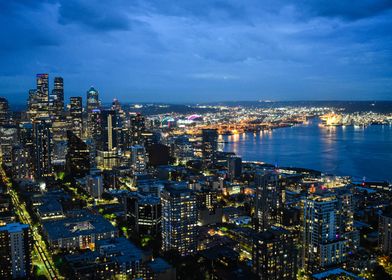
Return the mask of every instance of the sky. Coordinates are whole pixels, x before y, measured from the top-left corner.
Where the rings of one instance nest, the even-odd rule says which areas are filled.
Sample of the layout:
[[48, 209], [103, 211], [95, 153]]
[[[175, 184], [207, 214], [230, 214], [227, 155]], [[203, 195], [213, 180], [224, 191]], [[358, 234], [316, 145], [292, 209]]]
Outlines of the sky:
[[63, 76], [66, 96], [86, 96], [86, 92], [91, 85], [98, 89], [101, 99], [107, 103], [115, 97], [124, 102], [170, 102], [174, 103], [240, 100], [392, 100], [392, 0], [295, 0], [229, 0], [225, 1], [205, 0], [113, 0], [109, 1], [97, 0], [15, 0], [0, 2], [0, 95], [8, 98], [11, 103], [23, 103], [27, 98], [28, 90], [35, 87], [35, 73], [49, 73], [52, 86], [54, 76]]

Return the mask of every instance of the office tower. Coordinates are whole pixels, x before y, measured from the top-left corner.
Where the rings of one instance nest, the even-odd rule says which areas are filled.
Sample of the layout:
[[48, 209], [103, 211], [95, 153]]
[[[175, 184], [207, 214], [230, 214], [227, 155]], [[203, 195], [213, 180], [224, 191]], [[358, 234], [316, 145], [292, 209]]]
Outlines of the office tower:
[[116, 132], [117, 132], [118, 124], [118, 117], [115, 111], [113, 110], [105, 110], [101, 111], [101, 140], [99, 144], [100, 150], [105, 151], [111, 151], [115, 149], [116, 149], [118, 141]]
[[83, 120], [82, 116], [83, 112], [82, 98], [80, 97], [71, 97], [70, 100], [70, 110], [69, 108], [70, 116], [69, 114], [70, 119], [69, 123], [70, 127], [70, 129], [77, 137], [82, 138], [83, 124]]
[[9, 111], [8, 113], [9, 107], [8, 100], [4, 98], [0, 97], [0, 126], [3, 125], [8, 124], [9, 122]]
[[87, 144], [82, 141], [76, 134], [71, 131], [67, 131], [68, 145], [68, 149], [66, 159], [66, 169], [68, 174], [72, 176], [79, 177], [83, 177], [89, 173], [90, 169], [90, 152]]
[[184, 135], [183, 136], [179, 136], [174, 139], [174, 143], [171, 144], [171, 152], [173, 157], [179, 162], [185, 163], [194, 158], [194, 149], [192, 144], [189, 140], [189, 137], [188, 137]]
[[118, 152], [118, 140], [117, 136], [118, 122], [118, 116], [114, 110], [102, 110], [100, 116], [101, 123], [100, 132], [100, 138], [97, 144], [97, 164], [98, 168], [102, 169], [111, 170], [115, 166], [117, 166], [119, 161]]
[[228, 175], [231, 180], [237, 179], [241, 177], [242, 169], [242, 161], [241, 157], [233, 156], [232, 156], [228, 158]]
[[37, 106], [38, 108], [37, 117], [48, 117], [49, 115], [49, 75], [47, 74], [37, 74], [36, 77], [37, 84], [36, 97]]
[[100, 105], [99, 95], [98, 91], [93, 87], [89, 87], [91, 88], [87, 91], [87, 113], [90, 113], [92, 110], [99, 109], [101, 104]]
[[99, 95], [98, 91], [93, 88], [95, 87], [91, 87], [87, 92], [87, 104], [86, 108], [87, 114], [87, 118], [88, 132], [89, 136], [94, 138], [94, 133], [96, 133], [97, 123], [97, 113], [99, 113], [100, 106], [101, 104], [99, 99]]
[[216, 129], [203, 129], [202, 132], [202, 154], [204, 166], [207, 167], [215, 163], [216, 161], [216, 154], [218, 146], [218, 133]]
[[63, 78], [61, 77], [55, 77], [54, 80], [54, 87], [51, 93], [49, 100], [51, 112], [51, 114], [55, 119], [59, 119], [62, 115], [64, 110], [64, 87]]
[[255, 200], [255, 229], [260, 232], [264, 231], [268, 229], [272, 226], [281, 224], [282, 214], [282, 194], [279, 185], [278, 180], [278, 176], [273, 172], [259, 172], [255, 174], [256, 193]]
[[277, 228], [273, 227], [263, 232], [259, 233], [254, 237], [252, 255], [252, 265], [254, 273], [257, 275], [258, 279], [267, 280], [279, 280], [281, 279], [292, 280], [296, 279], [297, 269], [297, 251], [291, 233], [281, 228]]
[[51, 122], [49, 118], [38, 118], [33, 122], [34, 145], [35, 165], [34, 163], [35, 173], [35, 178], [40, 178], [50, 176], [52, 175], [52, 146], [53, 142], [52, 137], [52, 127]]
[[162, 251], [176, 250], [182, 256], [191, 254], [195, 252], [197, 247], [197, 218], [196, 195], [185, 185], [172, 185], [164, 188], [161, 194], [162, 214]]
[[127, 126], [126, 114], [124, 110], [122, 108], [120, 103], [117, 99], [113, 99], [112, 105], [111, 109], [115, 111], [116, 112], [117, 120], [117, 127], [115, 133], [116, 133], [117, 143], [118, 149], [124, 149], [128, 147], [127, 144], [126, 137], [128, 129]]
[[162, 208], [161, 203], [159, 197], [154, 196], [150, 195], [143, 196], [138, 194], [126, 197], [126, 202], [127, 220], [132, 230], [139, 235], [148, 235], [160, 238], [161, 230], [161, 226]]
[[339, 199], [336, 195], [328, 193], [322, 194], [313, 194], [303, 200], [301, 236], [302, 247], [301, 266], [308, 272], [314, 272], [322, 269], [328, 266], [339, 264], [346, 260], [348, 244], [348, 240], [341, 231], [339, 225], [340, 215], [344, 215], [339, 208]]
[[135, 113], [131, 112], [130, 114], [129, 112], [129, 126], [128, 145], [139, 145], [143, 144], [143, 139], [142, 134], [145, 130], [145, 120], [143, 116], [139, 113]]
[[100, 142], [101, 138], [101, 125], [102, 127], [101, 120], [101, 110], [99, 109], [94, 109], [89, 113], [88, 114], [88, 130], [89, 136], [92, 140], [95, 145], [96, 145]]
[[30, 238], [29, 227], [28, 225], [19, 223], [11, 223], [4, 226], [0, 227], [0, 279], [25, 279], [30, 277], [32, 272], [31, 257], [31, 251], [32, 247]]
[[146, 151], [144, 147], [140, 145], [134, 145], [136, 146], [131, 146], [130, 153], [131, 151], [131, 168], [134, 174], [137, 175], [143, 174], [146, 172], [147, 166], [147, 158]]
[[384, 213], [379, 216], [379, 247], [380, 251], [389, 256], [392, 252], [392, 217], [391, 212], [386, 212], [388, 213]]
[[36, 117], [38, 113], [38, 109], [37, 94], [36, 89], [30, 89], [28, 94], [27, 107], [27, 115], [30, 120], [33, 121]]

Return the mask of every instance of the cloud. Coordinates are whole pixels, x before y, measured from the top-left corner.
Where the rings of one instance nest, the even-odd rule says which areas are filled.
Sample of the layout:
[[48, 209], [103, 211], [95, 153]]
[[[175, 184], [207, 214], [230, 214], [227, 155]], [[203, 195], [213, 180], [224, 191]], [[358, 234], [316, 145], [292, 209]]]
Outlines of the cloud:
[[[2, 39], [0, 46], [0, 94], [18, 94], [24, 103], [27, 89], [34, 86], [34, 74], [38, 72], [49, 72], [51, 76], [62, 75], [65, 80], [67, 96], [83, 94], [91, 83], [97, 86], [104, 100], [110, 100], [114, 95], [127, 102], [136, 98], [152, 101], [159, 101], [203, 99], [213, 97], [219, 99], [230, 95], [234, 99], [260, 99], [261, 94], [266, 99], [292, 99], [296, 93], [299, 99], [313, 98], [315, 91], [327, 98], [332, 91], [336, 96], [354, 96], [357, 88], [373, 97], [390, 95], [390, 83], [381, 77], [392, 76], [392, 39], [389, 31], [392, 27], [392, 13], [390, 0], [362, 0], [352, 1], [300, 0], [296, 1], [280, 0], [227, 0], [223, 1], [207, 0], [194, 1], [180, 0], [114, 0], [110, 1], [54, 0], [43, 1], [23, 0], [0, 1], [0, 35]], [[7, 83], [1, 81], [2, 76], [7, 76]], [[12, 87], [15, 80], [20, 82]], [[318, 77], [311, 80], [305, 77]]]
[[60, 2], [59, 11], [59, 23], [66, 25], [69, 24], [79, 24], [92, 29], [99, 31], [129, 30], [135, 21], [129, 18], [126, 12], [127, 11], [126, 6], [117, 4], [117, 1], [110, 2], [94, 1], [90, 1], [64, 0]]
[[327, 17], [336, 17], [341, 18], [347, 20], [356, 20], [364, 18], [372, 17], [377, 15], [388, 11], [392, 9], [392, 1], [388, 0], [360, 0], [354, 1], [328, 0], [303, 0], [298, 3], [302, 7], [312, 15], [316, 16]]

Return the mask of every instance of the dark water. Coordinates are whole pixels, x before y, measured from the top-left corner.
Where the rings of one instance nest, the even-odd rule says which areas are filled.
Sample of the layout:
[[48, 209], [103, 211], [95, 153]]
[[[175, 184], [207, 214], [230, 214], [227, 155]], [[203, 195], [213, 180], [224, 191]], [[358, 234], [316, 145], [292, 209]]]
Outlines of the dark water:
[[314, 120], [308, 124], [272, 130], [272, 132], [246, 133], [239, 135], [223, 136], [224, 140], [230, 142], [224, 145], [224, 151], [232, 151], [243, 157], [243, 160], [260, 161], [281, 166], [310, 168], [338, 175], [349, 175], [359, 179], [365, 177], [369, 180], [385, 180], [392, 181], [392, 126], [384, 126], [376, 125], [363, 128], [353, 127], [323, 127], [318, 125], [318, 121]]

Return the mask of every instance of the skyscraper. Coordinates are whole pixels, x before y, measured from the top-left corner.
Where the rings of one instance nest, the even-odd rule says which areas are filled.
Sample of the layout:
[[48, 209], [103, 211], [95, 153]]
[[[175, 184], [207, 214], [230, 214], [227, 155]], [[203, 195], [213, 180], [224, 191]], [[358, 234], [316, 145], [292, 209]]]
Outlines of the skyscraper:
[[101, 139], [99, 147], [100, 147], [100, 150], [105, 151], [111, 151], [117, 147], [118, 142], [117, 135], [118, 121], [118, 117], [115, 110], [103, 110], [101, 113]]
[[297, 252], [293, 238], [290, 232], [281, 228], [273, 227], [265, 231], [257, 234], [254, 239], [252, 253], [252, 261], [254, 273], [257, 275], [258, 279], [267, 280], [279, 280], [281, 279], [292, 280], [296, 279], [297, 267]]
[[241, 157], [233, 156], [232, 156], [228, 158], [228, 175], [231, 180], [237, 179], [240, 178], [242, 171], [242, 161]]
[[391, 212], [387, 212], [382, 214], [381, 214], [379, 218], [379, 248], [384, 254], [389, 255], [392, 253], [392, 214]]
[[54, 80], [54, 87], [49, 98], [49, 102], [51, 110], [51, 114], [57, 119], [61, 117], [64, 109], [64, 87], [63, 78], [61, 77], [55, 77]]
[[204, 166], [207, 167], [215, 163], [216, 159], [216, 154], [218, 147], [218, 133], [216, 129], [203, 129], [202, 132], [202, 154]]
[[301, 236], [302, 246], [301, 264], [304, 269], [309, 272], [313, 272], [324, 268], [328, 266], [335, 265], [344, 262], [350, 249], [350, 239], [354, 232], [353, 229], [342, 227], [340, 221], [346, 219], [349, 225], [354, 217], [347, 217], [347, 212], [342, 207], [341, 199], [345, 198], [331, 193], [321, 193], [319, 194], [312, 194], [303, 200]]
[[282, 212], [282, 196], [280, 188], [278, 182], [278, 176], [273, 172], [260, 172], [255, 174], [256, 193], [255, 210], [255, 229], [260, 232], [264, 231], [268, 229], [272, 226], [281, 224]]
[[147, 166], [147, 156], [146, 151], [144, 147], [140, 145], [134, 145], [136, 146], [131, 146], [131, 168], [136, 175], [144, 174], [146, 172]]
[[71, 131], [74, 133], [77, 137], [82, 138], [83, 124], [83, 120], [82, 116], [83, 112], [82, 97], [71, 97], [70, 100], [70, 110], [69, 108], [70, 114], [70, 119], [69, 123]]
[[68, 145], [68, 149], [66, 159], [66, 168], [68, 173], [72, 176], [78, 177], [82, 177], [88, 174], [90, 170], [90, 152], [87, 144], [82, 141], [76, 134], [71, 131], [67, 131]]
[[182, 256], [191, 254], [195, 252], [197, 247], [197, 216], [196, 197], [194, 193], [184, 185], [173, 185], [165, 187], [161, 194], [162, 212], [162, 251], [176, 250]]
[[48, 117], [49, 115], [49, 75], [47, 74], [37, 74], [36, 77], [37, 86], [36, 95], [36, 99], [38, 110], [37, 115], [38, 113], [38, 117]]
[[53, 142], [52, 137], [52, 130], [51, 132], [52, 127], [51, 122], [49, 118], [39, 118], [34, 121], [33, 125], [34, 141], [34, 146], [35, 162], [34, 166], [35, 170], [35, 177], [40, 178], [50, 176], [52, 175], [52, 164], [51, 160], [52, 154], [52, 146]]
[[25, 279], [30, 277], [32, 272], [31, 257], [31, 247], [32, 249], [29, 230], [29, 226], [25, 224], [15, 223], [11, 223], [4, 226], [0, 227], [0, 275], [1, 279]]
[[9, 117], [8, 113], [9, 107], [8, 100], [4, 98], [0, 97], [0, 125], [4, 125], [9, 123]]
[[91, 113], [90, 112], [95, 109], [99, 109], [100, 107], [99, 93], [98, 92], [94, 87], [90, 87], [90, 88], [87, 92], [87, 113]]
[[87, 92], [87, 103], [86, 107], [87, 115], [87, 123], [88, 129], [87, 131], [89, 136], [95, 139], [96, 134], [97, 122], [97, 118], [100, 107], [99, 93], [98, 92], [94, 87], [90, 87], [90, 88]]
[[129, 129], [127, 139], [127, 145], [128, 147], [132, 145], [139, 145], [143, 144], [143, 141], [142, 134], [145, 130], [145, 120], [143, 116], [139, 113], [136, 113], [133, 112], [129, 113]]

